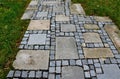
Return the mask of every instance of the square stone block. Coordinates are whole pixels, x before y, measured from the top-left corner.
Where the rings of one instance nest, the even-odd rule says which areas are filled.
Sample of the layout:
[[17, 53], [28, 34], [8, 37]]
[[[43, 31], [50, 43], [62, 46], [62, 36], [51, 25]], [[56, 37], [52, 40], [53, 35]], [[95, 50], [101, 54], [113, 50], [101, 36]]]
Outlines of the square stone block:
[[73, 66], [65, 66], [67, 67], [62, 67], [62, 78], [60, 79], [85, 79], [84, 76], [84, 72], [82, 68], [81, 67]]
[[112, 21], [109, 17], [105, 17], [95, 16], [94, 18], [96, 21], [105, 22], [103, 21], [108, 22], [112, 22]]
[[48, 70], [49, 58], [49, 51], [39, 50], [20, 50], [17, 55], [16, 58], [17, 59], [13, 62], [13, 66], [15, 69], [26, 70], [40, 70], [41, 69]]
[[73, 24], [62, 24], [61, 27], [61, 31], [66, 32], [76, 31], [75, 25]]
[[85, 29], [92, 30], [98, 30], [99, 29], [98, 25], [94, 24], [86, 24], [84, 25]]
[[93, 33], [89, 32], [91, 33], [83, 33], [84, 39], [86, 44], [87, 43], [102, 43], [100, 36], [98, 33]]
[[73, 37], [56, 37], [56, 59], [78, 59], [78, 54], [75, 40]]
[[38, 18], [41, 17], [47, 17], [48, 13], [49, 12], [37, 12], [36, 18], [37, 16]]
[[46, 41], [46, 34], [31, 34], [28, 40], [28, 45], [45, 45]]
[[111, 50], [109, 49], [111, 48], [83, 48], [84, 52], [85, 58], [103, 58], [110, 57], [114, 57], [114, 56]]
[[22, 17], [21, 18], [22, 20], [27, 19], [31, 19], [32, 16], [34, 12], [34, 10], [26, 10]]
[[27, 30], [49, 30], [50, 28], [50, 20], [31, 20]]
[[69, 17], [68, 17], [64, 15], [56, 15], [56, 21], [69, 21]]

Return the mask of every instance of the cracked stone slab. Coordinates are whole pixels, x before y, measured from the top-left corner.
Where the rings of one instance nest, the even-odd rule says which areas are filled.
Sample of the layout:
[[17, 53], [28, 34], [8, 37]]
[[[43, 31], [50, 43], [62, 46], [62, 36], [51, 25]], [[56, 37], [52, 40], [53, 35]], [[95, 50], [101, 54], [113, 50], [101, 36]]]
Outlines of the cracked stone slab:
[[78, 14], [85, 15], [85, 12], [82, 7], [81, 4], [72, 4], [70, 8], [71, 10], [71, 14]]
[[48, 13], [49, 12], [37, 12], [36, 18], [37, 17], [47, 17]]
[[112, 22], [112, 20], [108, 17], [106, 17], [94, 16], [94, 18], [96, 21], [105, 22]]
[[120, 70], [117, 64], [105, 64], [107, 65], [102, 65], [103, 70], [104, 74], [101, 74], [97, 75], [97, 79], [119, 79], [120, 77]]
[[84, 52], [85, 58], [103, 58], [110, 57], [114, 57], [114, 56], [111, 50], [109, 49], [111, 48], [83, 48]]
[[77, 50], [75, 39], [72, 37], [56, 37], [56, 59], [78, 59], [78, 55]]
[[50, 20], [31, 20], [27, 30], [49, 30], [50, 28]]
[[64, 15], [56, 15], [56, 21], [69, 21], [69, 17]]
[[46, 34], [30, 34], [30, 36], [28, 40], [28, 45], [45, 45], [46, 41]]
[[98, 30], [99, 29], [98, 25], [94, 24], [84, 24], [85, 29], [92, 30]]
[[76, 31], [75, 25], [73, 24], [61, 24], [61, 31], [65, 32], [69, 32], [74, 31], [72, 32]]
[[62, 78], [60, 79], [86, 79], [84, 77], [84, 73], [82, 68], [81, 67], [73, 66], [65, 66], [67, 67], [62, 67]]
[[22, 17], [21, 18], [22, 20], [27, 19], [31, 19], [32, 16], [34, 12], [34, 10], [26, 10]]
[[17, 55], [16, 58], [17, 59], [13, 62], [13, 66], [15, 69], [30, 70], [34, 70], [43, 69], [47, 70], [48, 69], [49, 59], [49, 51], [45, 50], [47, 51], [41, 50], [20, 50]]
[[99, 34], [97, 33], [93, 33], [89, 32], [91, 33], [83, 33], [83, 38], [84, 36], [85, 43], [102, 43], [102, 41]]

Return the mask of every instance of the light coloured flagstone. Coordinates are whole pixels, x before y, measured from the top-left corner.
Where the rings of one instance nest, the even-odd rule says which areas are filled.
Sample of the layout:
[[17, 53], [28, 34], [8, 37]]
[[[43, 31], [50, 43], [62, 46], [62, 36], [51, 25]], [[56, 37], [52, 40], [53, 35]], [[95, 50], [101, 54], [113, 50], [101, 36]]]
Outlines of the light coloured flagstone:
[[56, 15], [56, 21], [69, 21], [69, 17], [64, 15]]
[[84, 52], [85, 58], [103, 58], [110, 57], [114, 57], [114, 56], [111, 50], [109, 49], [111, 48], [83, 48]]
[[61, 31], [66, 32], [76, 31], [75, 25], [73, 24], [61, 24]]
[[98, 30], [99, 29], [98, 25], [94, 24], [84, 24], [85, 29], [92, 30]]
[[42, 69], [47, 70], [48, 69], [49, 59], [49, 51], [45, 50], [20, 50], [17, 55], [16, 58], [17, 59], [13, 62], [13, 66], [15, 69], [19, 69], [22, 70], [20, 69], [25, 70], [38, 70]]
[[100, 35], [97, 33], [93, 33], [89, 32], [91, 33], [83, 33], [83, 38], [84, 36], [85, 43], [102, 43], [101, 38], [100, 40]]
[[60, 1], [43, 1], [42, 5], [56, 5], [60, 4]]
[[45, 45], [46, 41], [46, 34], [30, 34], [28, 41], [28, 45]]
[[56, 59], [78, 59], [78, 55], [77, 50], [75, 39], [72, 37], [56, 37]]
[[102, 65], [103, 70], [104, 74], [99, 74], [97, 75], [97, 79], [120, 79], [120, 70], [117, 64], [105, 64], [107, 65]]
[[60, 6], [54, 6], [53, 8], [53, 12], [64, 12], [64, 7]]
[[38, 2], [39, 1], [31, 1], [27, 8], [25, 9], [29, 10], [30, 9], [37, 10], [38, 6], [37, 8]]
[[32, 15], [33, 17], [34, 10], [26, 10], [22, 17], [21, 18], [22, 20], [27, 19], [31, 19]]
[[49, 30], [50, 28], [50, 20], [31, 20], [27, 30]]
[[112, 20], [108, 17], [106, 17], [94, 16], [94, 18], [96, 21], [105, 22], [105, 21], [108, 22], [112, 22]]
[[37, 12], [36, 18], [37, 17], [47, 17], [48, 13], [49, 12]]
[[67, 67], [62, 67], [62, 78], [60, 79], [86, 79], [84, 77], [84, 73], [82, 68], [81, 67], [73, 66], [65, 66]]
[[39, 4], [38, 3], [38, 1], [34, 0], [32, 0], [29, 5], [32, 6]]
[[72, 4], [70, 8], [71, 8], [71, 14], [78, 14], [85, 15], [85, 12], [82, 7], [81, 4]]

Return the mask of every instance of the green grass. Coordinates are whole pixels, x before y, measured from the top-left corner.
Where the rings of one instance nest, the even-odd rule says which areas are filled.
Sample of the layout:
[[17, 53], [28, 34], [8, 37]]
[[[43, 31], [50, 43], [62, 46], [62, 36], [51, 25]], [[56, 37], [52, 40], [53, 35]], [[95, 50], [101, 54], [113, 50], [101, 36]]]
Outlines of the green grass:
[[120, 30], [120, 1], [118, 0], [72, 0], [72, 2], [77, 3], [81, 3], [87, 15], [94, 15], [105, 16], [109, 16], [115, 23], [118, 27]]
[[15, 59], [15, 55], [16, 55], [18, 51], [18, 47], [24, 33], [28, 25], [29, 21], [21, 21], [20, 18], [24, 12], [24, 11], [26, 7], [30, 1], [31, 0], [0, 0], [0, 79], [7, 79], [5, 78], [9, 70], [13, 68], [12, 67], [11, 65], [14, 59]]

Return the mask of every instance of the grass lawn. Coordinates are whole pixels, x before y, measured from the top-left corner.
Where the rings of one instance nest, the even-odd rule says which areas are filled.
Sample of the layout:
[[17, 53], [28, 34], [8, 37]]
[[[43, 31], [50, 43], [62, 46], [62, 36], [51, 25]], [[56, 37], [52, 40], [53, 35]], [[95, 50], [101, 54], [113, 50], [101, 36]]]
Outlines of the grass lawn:
[[5, 78], [9, 70], [13, 68], [12, 67], [11, 65], [14, 59], [15, 59], [15, 55], [16, 55], [18, 51], [18, 47], [21, 40], [25, 31], [26, 31], [29, 21], [28, 20], [26, 21], [21, 21], [20, 18], [24, 12], [25, 9], [30, 1], [31, 0], [0, 0], [0, 79], [7, 79]]
[[78, 3], [81, 3], [87, 15], [94, 15], [105, 16], [109, 16], [115, 23], [118, 27], [120, 30], [120, 1], [118, 0], [72, 0], [72, 2], [76, 3], [80, 2]]

